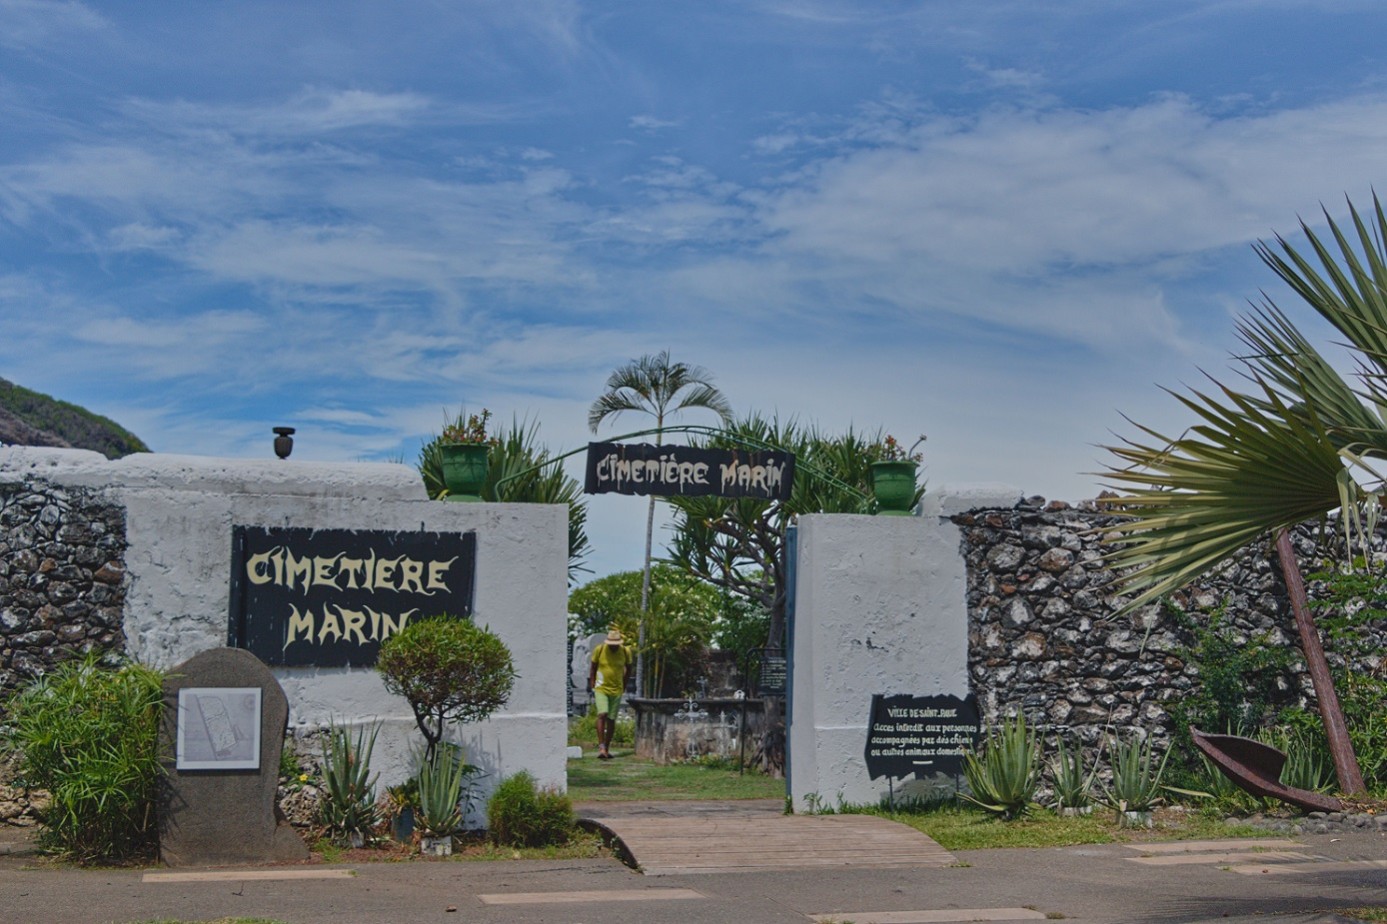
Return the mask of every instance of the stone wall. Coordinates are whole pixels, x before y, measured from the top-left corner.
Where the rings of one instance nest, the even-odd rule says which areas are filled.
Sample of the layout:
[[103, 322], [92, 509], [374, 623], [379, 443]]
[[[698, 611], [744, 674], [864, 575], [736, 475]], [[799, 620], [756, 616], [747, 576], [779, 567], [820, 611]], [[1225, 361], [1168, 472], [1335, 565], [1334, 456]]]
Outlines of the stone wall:
[[[1296, 658], [1292, 677], [1283, 690], [1286, 701], [1311, 706], [1312, 687], [1303, 665], [1279, 567], [1268, 541], [1254, 544], [1166, 603], [1117, 614], [1130, 598], [1116, 594], [1097, 530], [1115, 521], [1089, 504], [1081, 507], [1029, 497], [1012, 508], [971, 510], [951, 517], [963, 533], [962, 549], [968, 569], [969, 678], [989, 721], [1022, 710], [1038, 724], [1094, 743], [1108, 728], [1121, 734], [1137, 726], [1164, 742], [1169, 731], [1167, 707], [1188, 694], [1200, 682], [1186, 652], [1196, 641], [1183, 612], [1203, 621], [1215, 608], [1223, 608], [1221, 622], [1241, 640], [1289, 648]], [[1320, 568], [1314, 532], [1305, 527], [1293, 536], [1302, 568], [1307, 574]]]
[[[566, 783], [564, 677], [567, 542], [566, 509], [559, 505], [439, 503], [428, 499], [416, 471], [404, 465], [367, 463], [335, 464], [137, 454], [114, 461], [82, 450], [0, 448], [0, 644], [8, 683], [20, 683], [70, 652], [97, 644], [112, 646], [153, 667], [167, 670], [200, 652], [226, 644], [233, 526], [475, 533], [477, 541], [474, 611], [511, 649], [518, 676], [509, 704], [488, 718], [455, 731], [471, 762], [484, 768], [482, 800], [501, 779], [524, 768], [542, 784], [563, 787]], [[405, 699], [388, 694], [374, 668], [281, 667], [273, 670], [290, 701], [289, 726], [294, 738], [309, 737], [329, 723], [381, 725], [373, 762], [383, 787], [409, 777], [420, 737]]]
[[123, 649], [125, 520], [122, 508], [88, 488], [66, 488], [39, 481], [0, 484], [0, 702], [9, 697], [21, 685], [75, 654]]
[[[477, 529], [484, 538], [477, 609], [527, 661], [525, 689], [506, 714], [478, 729], [477, 745], [492, 750], [503, 727], [527, 743], [563, 738], [562, 512], [493, 505], [438, 505], [424, 499], [416, 477], [402, 466], [321, 466], [147, 457], [115, 462], [81, 451], [0, 450], [0, 698], [70, 655], [94, 649], [127, 650], [164, 668], [222, 641], [225, 632], [227, 539], [231, 522], [276, 523]], [[849, 621], [818, 641], [820, 658], [834, 652], [869, 652], [874, 666], [843, 689], [851, 712], [828, 723], [846, 728], [842, 758], [860, 760], [865, 704], [872, 693], [976, 692], [989, 721], [1022, 709], [1040, 725], [1094, 742], [1106, 731], [1138, 727], [1165, 739], [1169, 707], [1200, 682], [1186, 652], [1195, 639], [1173, 610], [1206, 611], [1226, 604], [1225, 623], [1242, 638], [1298, 651], [1278, 567], [1265, 543], [1250, 548], [1164, 607], [1152, 605], [1122, 616], [1097, 530], [1114, 520], [1089, 505], [1076, 507], [997, 489], [930, 494], [919, 519], [823, 518], [817, 529], [848, 533], [836, 557], [805, 558], [803, 605], [811, 610], [827, 593]], [[403, 704], [384, 697], [373, 671], [285, 669], [276, 672], [291, 697], [293, 731], [308, 736], [331, 717], [386, 718], [403, 741], [413, 731]], [[958, 632], [959, 681], [921, 680], [919, 652]], [[801, 709], [821, 693], [834, 664], [803, 651]], [[562, 783], [562, 757], [536, 753], [495, 760], [497, 772], [537, 759], [545, 782]], [[532, 600], [514, 596], [534, 564], [526, 557], [540, 548], [553, 577]], [[894, 555], [866, 567], [857, 545], [875, 543], [878, 525]], [[909, 555], [899, 552], [899, 535], [930, 524], [928, 543]], [[1315, 535], [1304, 529], [1295, 539], [1306, 572], [1317, 567]], [[1299, 667], [1284, 692], [1289, 701], [1310, 702], [1309, 677]], [[899, 599], [885, 592], [884, 577], [905, 575], [920, 586]], [[919, 618], [930, 622], [927, 644], [896, 636]], [[388, 781], [405, 770], [404, 749], [390, 747]], [[555, 626], [552, 641], [530, 627], [535, 619]]]

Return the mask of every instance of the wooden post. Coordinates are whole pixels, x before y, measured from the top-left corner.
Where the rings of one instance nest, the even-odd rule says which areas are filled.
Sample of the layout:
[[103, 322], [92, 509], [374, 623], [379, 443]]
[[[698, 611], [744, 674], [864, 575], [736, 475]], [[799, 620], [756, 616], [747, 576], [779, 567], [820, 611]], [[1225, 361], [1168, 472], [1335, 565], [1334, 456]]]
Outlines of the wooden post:
[[1306, 661], [1327, 735], [1331, 755], [1342, 792], [1351, 795], [1364, 793], [1366, 789], [1316, 627], [1310, 615], [1304, 583], [1288, 532], [1283, 528], [1277, 534], [1276, 547]]

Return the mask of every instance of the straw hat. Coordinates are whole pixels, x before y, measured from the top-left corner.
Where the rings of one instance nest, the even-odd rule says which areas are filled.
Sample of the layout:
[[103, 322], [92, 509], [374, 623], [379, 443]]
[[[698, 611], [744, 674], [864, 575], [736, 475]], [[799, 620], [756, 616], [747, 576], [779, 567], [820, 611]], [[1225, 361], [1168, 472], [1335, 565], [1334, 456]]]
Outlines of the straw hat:
[[621, 645], [623, 642], [623, 637], [620, 631], [613, 627], [607, 634], [605, 642], [609, 645]]

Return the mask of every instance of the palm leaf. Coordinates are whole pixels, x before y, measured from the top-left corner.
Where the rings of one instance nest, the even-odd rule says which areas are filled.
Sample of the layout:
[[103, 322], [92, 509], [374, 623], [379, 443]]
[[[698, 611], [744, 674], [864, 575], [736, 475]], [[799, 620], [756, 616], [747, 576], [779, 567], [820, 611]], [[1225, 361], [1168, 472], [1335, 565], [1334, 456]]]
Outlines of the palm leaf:
[[[1139, 425], [1144, 437], [1107, 448], [1120, 460], [1104, 476], [1127, 494], [1108, 503], [1128, 519], [1104, 530], [1116, 547], [1110, 560], [1125, 571], [1118, 579], [1121, 589], [1138, 592], [1133, 607], [1182, 586], [1259, 536], [1341, 509], [1349, 540], [1374, 526], [1381, 481], [1371, 462], [1387, 458], [1387, 215], [1377, 196], [1368, 221], [1350, 204], [1352, 233], [1345, 233], [1326, 212], [1329, 234], [1322, 236], [1301, 222], [1309, 248], [1304, 255], [1282, 237], [1255, 245], [1259, 257], [1296, 293], [1345, 337], [1359, 356], [1356, 387], [1345, 380], [1269, 298], [1238, 326], [1238, 334], [1250, 351], [1239, 358], [1251, 388], [1242, 393], [1222, 385], [1212, 394], [1175, 395], [1199, 421], [1176, 440]], [[1355, 475], [1376, 483], [1375, 490], [1364, 489]], [[1367, 516], [1358, 510], [1367, 501]]]
[[1106, 472], [1107, 477], [1131, 492], [1110, 503], [1127, 519], [1104, 529], [1107, 538], [1118, 546], [1111, 558], [1117, 566], [1133, 569], [1118, 578], [1124, 589], [1141, 591], [1130, 606], [1138, 606], [1185, 585], [1265, 532], [1323, 515], [1340, 505], [1343, 463], [1314, 411], [1307, 407], [1290, 407], [1272, 387], [1262, 384], [1262, 394], [1253, 399], [1220, 385], [1223, 401], [1198, 392], [1177, 398], [1206, 422], [1176, 439], [1167, 439], [1149, 428], [1139, 427], [1158, 442], [1150, 445], [1132, 441], [1108, 449], [1129, 465]]

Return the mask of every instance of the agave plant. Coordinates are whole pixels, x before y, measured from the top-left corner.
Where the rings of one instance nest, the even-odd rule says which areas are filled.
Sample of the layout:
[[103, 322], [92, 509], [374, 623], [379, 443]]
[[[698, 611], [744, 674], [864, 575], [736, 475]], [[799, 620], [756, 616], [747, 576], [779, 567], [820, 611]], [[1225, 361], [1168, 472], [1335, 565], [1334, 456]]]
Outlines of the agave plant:
[[423, 835], [429, 837], [446, 837], [454, 833], [461, 825], [470, 802], [470, 786], [467, 781], [478, 772], [477, 768], [463, 762], [461, 748], [445, 743], [438, 746], [431, 756], [421, 763], [418, 778], [419, 792], [417, 825]]
[[1112, 782], [1106, 789], [1104, 801], [1118, 812], [1148, 812], [1161, 802], [1162, 779], [1169, 754], [1168, 749], [1157, 764], [1151, 737], [1134, 736], [1124, 745], [1115, 741], [1110, 745], [1109, 758], [1112, 774]]
[[959, 794], [965, 799], [1006, 819], [1016, 818], [1026, 813], [1033, 802], [1041, 777], [1040, 743], [1034, 733], [1027, 725], [1023, 714], [1019, 713], [1012, 720], [1003, 722], [1000, 727], [989, 730], [981, 756], [971, 751], [964, 756], [964, 773], [969, 792]]
[[1110, 503], [1128, 519], [1107, 529], [1118, 548], [1113, 564], [1128, 571], [1119, 580], [1135, 594], [1134, 607], [1183, 586], [1264, 533], [1273, 534], [1340, 785], [1348, 793], [1362, 793], [1365, 788], [1319, 639], [1305, 605], [1303, 583], [1287, 530], [1301, 522], [1339, 510], [1347, 541], [1360, 540], [1373, 529], [1387, 485], [1372, 465], [1387, 458], [1387, 215], [1374, 195], [1374, 212], [1366, 221], [1350, 203], [1353, 232], [1347, 235], [1326, 212], [1331, 243], [1300, 223], [1313, 255], [1305, 257], [1283, 238], [1256, 246], [1259, 257], [1359, 353], [1359, 368], [1352, 383], [1341, 376], [1267, 296], [1237, 328], [1248, 352], [1239, 358], [1248, 386], [1242, 392], [1215, 382], [1216, 390], [1176, 396], [1201, 422], [1175, 439], [1138, 425], [1145, 437], [1109, 448], [1121, 460], [1104, 475], [1128, 492]]
[[370, 762], [379, 726], [358, 728], [353, 737], [346, 728], [333, 724], [323, 745], [324, 798], [319, 809], [320, 819], [330, 830], [345, 836], [355, 844], [360, 843], [380, 819], [374, 793], [376, 777], [370, 773]]
[[1081, 745], [1071, 749], [1067, 747], [1063, 738], [1057, 738], [1055, 757], [1050, 764], [1056, 809], [1085, 809], [1092, 804], [1092, 788], [1097, 772], [1097, 763], [1086, 770], [1084, 763], [1084, 754]]
[[1284, 752], [1287, 758], [1280, 775], [1280, 782], [1294, 788], [1317, 792], [1330, 792], [1335, 782], [1333, 770], [1304, 732], [1284, 729], [1268, 729], [1255, 736], [1261, 741]]

